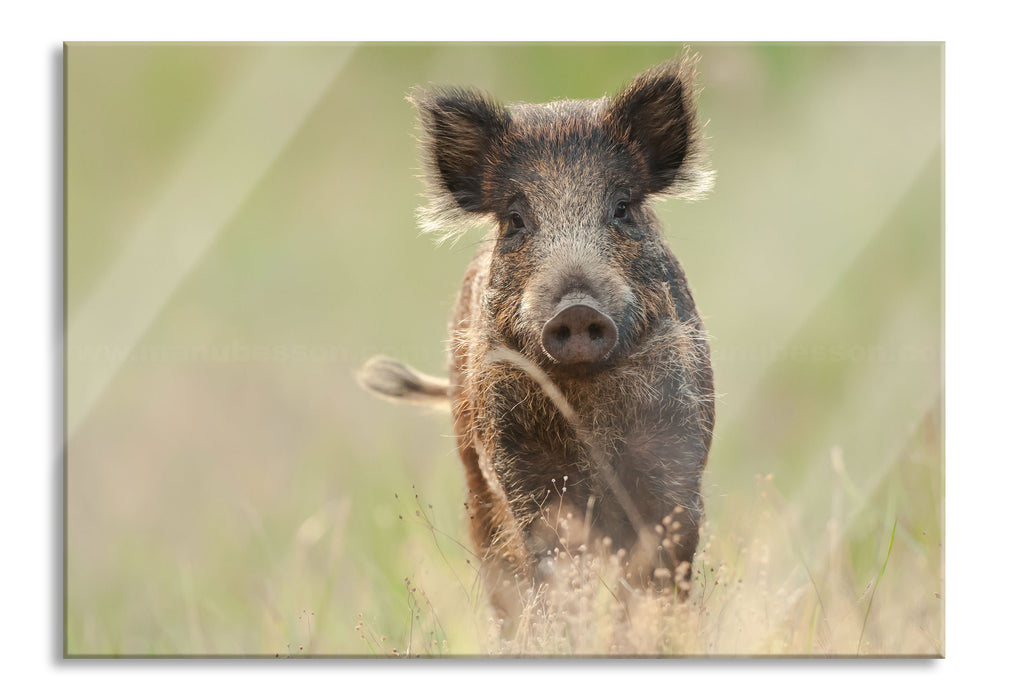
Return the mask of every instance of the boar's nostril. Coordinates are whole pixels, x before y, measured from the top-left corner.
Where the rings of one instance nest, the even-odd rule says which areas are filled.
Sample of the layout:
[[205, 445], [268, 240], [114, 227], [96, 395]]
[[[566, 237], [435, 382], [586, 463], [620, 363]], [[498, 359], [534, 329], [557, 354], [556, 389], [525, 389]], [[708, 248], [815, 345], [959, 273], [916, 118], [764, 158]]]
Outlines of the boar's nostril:
[[616, 345], [617, 335], [616, 326], [610, 317], [592, 306], [585, 304], [573, 304], [563, 308], [544, 325], [541, 341], [544, 349], [559, 364], [595, 363], [605, 359]]

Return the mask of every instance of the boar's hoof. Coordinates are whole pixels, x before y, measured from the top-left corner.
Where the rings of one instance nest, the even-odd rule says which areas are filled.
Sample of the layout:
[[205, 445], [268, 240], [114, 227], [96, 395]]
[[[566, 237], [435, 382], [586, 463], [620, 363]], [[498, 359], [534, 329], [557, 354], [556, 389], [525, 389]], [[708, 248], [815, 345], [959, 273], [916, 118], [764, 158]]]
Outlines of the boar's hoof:
[[542, 346], [551, 358], [561, 365], [592, 364], [606, 359], [616, 345], [617, 339], [617, 328], [609, 316], [592, 306], [581, 303], [566, 306], [558, 311], [555, 316], [545, 324], [542, 334]]

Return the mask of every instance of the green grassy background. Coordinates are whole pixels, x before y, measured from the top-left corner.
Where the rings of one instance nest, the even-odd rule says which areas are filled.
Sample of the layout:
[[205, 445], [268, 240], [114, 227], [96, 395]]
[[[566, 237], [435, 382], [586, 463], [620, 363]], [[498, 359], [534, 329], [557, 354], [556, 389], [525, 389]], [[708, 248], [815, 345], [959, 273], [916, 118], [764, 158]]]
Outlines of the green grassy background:
[[[70, 45], [66, 49], [67, 362], [66, 651], [70, 654], [364, 654], [406, 649], [466, 654], [487, 652], [485, 610], [465, 548], [462, 475], [447, 417], [379, 402], [356, 387], [352, 372], [373, 353], [390, 354], [432, 374], [442, 373], [447, 322], [456, 289], [481, 232], [439, 249], [417, 231], [413, 212], [422, 203], [414, 115], [404, 96], [415, 84], [444, 83], [479, 86], [505, 102], [611, 95], [640, 71], [680, 53], [680, 44]], [[769, 595], [795, 589], [796, 568], [830, 580], [844, 611], [824, 599], [811, 627], [861, 617], [876, 590], [861, 652], [943, 654], [943, 439], [942, 314], [943, 157], [942, 46], [937, 44], [694, 44], [702, 58], [700, 107], [718, 180], [706, 201], [658, 204], [671, 246], [683, 264], [711, 334], [718, 401], [715, 438], [704, 487], [718, 556], [731, 557], [756, 530], [752, 514], [768, 496], [755, 475], [774, 474]], [[800, 649], [769, 637], [758, 645], [709, 647], [715, 653], [856, 651], [853, 639]], [[895, 520], [898, 526], [886, 575], [875, 585]]]

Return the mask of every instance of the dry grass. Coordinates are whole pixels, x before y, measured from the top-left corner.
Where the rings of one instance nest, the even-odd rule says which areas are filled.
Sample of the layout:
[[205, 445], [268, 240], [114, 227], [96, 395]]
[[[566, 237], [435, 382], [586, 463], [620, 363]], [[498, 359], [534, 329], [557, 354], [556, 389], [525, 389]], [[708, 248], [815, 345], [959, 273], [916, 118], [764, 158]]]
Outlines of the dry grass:
[[[764, 656], [944, 656], [942, 584], [923, 559], [911, 556], [900, 535], [901, 518], [877, 533], [879, 556], [869, 577], [855, 563], [841, 511], [829, 514], [819, 535], [823, 545], [812, 559], [801, 551], [794, 516], [775, 486], [771, 475], [755, 477], [753, 491], [728, 527], [720, 528], [704, 523], [690, 583], [677, 577], [676, 588], [687, 588], [687, 595], [633, 587], [627, 582], [625, 553], [558, 550], [556, 576], [552, 583], [527, 592], [527, 604], [511, 635], [502, 633], [502, 624], [480, 600], [475, 569], [471, 567], [437, 597], [424, 591], [428, 582], [405, 580], [411, 619], [400, 642], [390, 643], [395, 634], [373, 631], [362, 618], [357, 625], [372, 654], [399, 656], [485, 655], [492, 656]], [[442, 605], [465, 610], [478, 641], [477, 645], [457, 644]], [[448, 542], [417, 509], [416, 518], [442, 546], [461, 547], [458, 542]]]

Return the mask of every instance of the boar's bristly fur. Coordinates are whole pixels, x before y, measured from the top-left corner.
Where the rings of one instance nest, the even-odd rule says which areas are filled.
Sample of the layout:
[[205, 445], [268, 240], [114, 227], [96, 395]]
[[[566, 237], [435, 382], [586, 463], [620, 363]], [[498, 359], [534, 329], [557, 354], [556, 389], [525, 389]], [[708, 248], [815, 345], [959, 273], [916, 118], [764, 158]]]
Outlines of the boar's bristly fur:
[[[613, 98], [502, 106], [480, 93], [463, 90], [416, 91], [412, 96], [423, 128], [429, 203], [421, 213], [423, 226], [456, 232], [471, 223], [493, 222], [497, 233], [484, 242], [466, 272], [451, 324], [448, 385], [387, 359], [372, 361], [361, 374], [370, 389], [393, 399], [449, 401], [467, 482], [471, 536], [483, 562], [482, 573], [493, 604], [504, 618], [518, 615], [523, 585], [549, 581], [553, 559], [562, 548], [603, 541], [627, 553], [628, 581], [640, 586], [668, 587], [669, 572], [679, 572], [678, 589], [686, 588], [702, 515], [701, 478], [710, 446], [714, 419], [714, 392], [707, 337], [680, 264], [666, 244], [650, 203], [663, 196], [697, 197], [710, 187], [712, 175], [705, 165], [702, 130], [696, 116], [693, 56], [647, 70]], [[561, 519], [577, 524], [563, 538], [554, 525]]]

